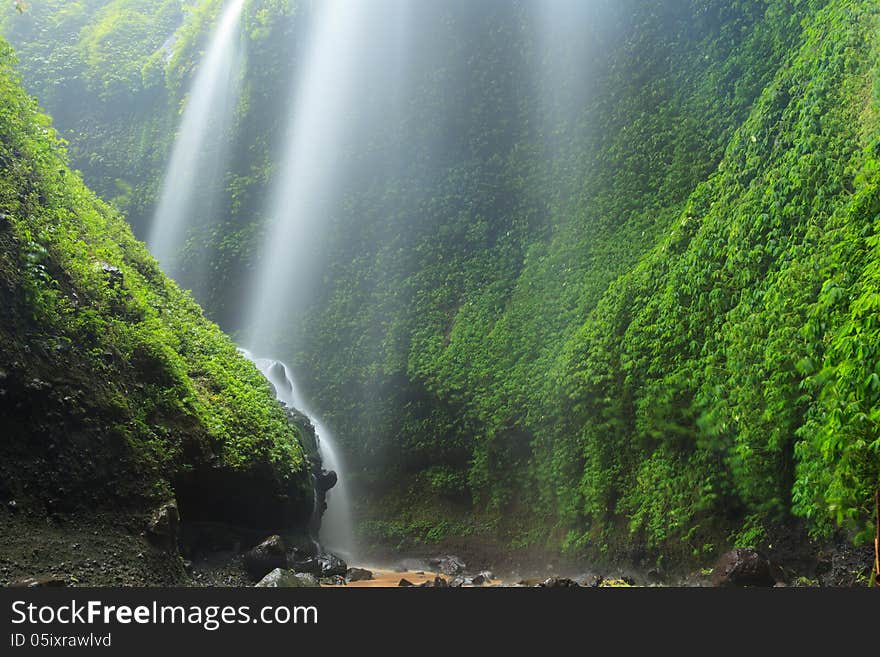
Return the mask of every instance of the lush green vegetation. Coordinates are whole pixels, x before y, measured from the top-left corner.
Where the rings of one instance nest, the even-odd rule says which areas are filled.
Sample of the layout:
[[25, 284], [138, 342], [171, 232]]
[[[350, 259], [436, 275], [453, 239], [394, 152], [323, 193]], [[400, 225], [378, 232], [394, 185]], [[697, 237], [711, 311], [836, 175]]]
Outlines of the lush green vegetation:
[[[0, 293], [4, 310], [0, 323], [0, 415], [4, 429], [2, 449], [4, 496], [41, 501], [60, 498], [63, 505], [142, 508], [176, 495], [176, 482], [186, 482], [188, 494], [227, 496], [223, 490], [200, 492], [201, 482], [248, 480], [261, 493], [290, 496], [281, 512], [304, 522], [312, 511], [310, 473], [296, 434], [266, 381], [215, 325], [205, 319], [196, 303], [160, 272], [155, 261], [132, 235], [122, 216], [87, 189], [78, 175], [68, 169], [64, 145], [32, 99], [21, 88], [9, 45], [0, 41]], [[257, 509], [274, 506], [272, 500], [251, 500]]]
[[[642, 1], [595, 2], [596, 26], [577, 58], [559, 57], [536, 39], [528, 2], [450, 0], [413, 9], [414, 23], [427, 26], [408, 64], [412, 86], [402, 108], [363, 89], [358, 112], [366, 117], [395, 112], [399, 120], [374, 125], [339, 173], [339, 200], [321, 244], [326, 259], [309, 309], [295, 309], [273, 352], [296, 365], [298, 376], [347, 447], [355, 485], [366, 493], [360, 509], [362, 536], [395, 544], [482, 533], [518, 546], [564, 547], [577, 554], [706, 556], [725, 543], [758, 544], [772, 526], [801, 517], [815, 537], [842, 528], [855, 538], [870, 526], [872, 492], [880, 485], [880, 373], [878, 367], [880, 256], [878, 9], [870, 0]], [[72, 159], [90, 184], [127, 211], [138, 228], [149, 218], [177, 114], [218, 2], [206, 0], [181, 13], [176, 3], [149, 2], [155, 20], [139, 22], [143, 1], [50, 2], [24, 22], [7, 15], [2, 27], [21, 52], [25, 81], [46, 103], [71, 141]], [[307, 2], [252, 0], [245, 9], [246, 60], [221, 213], [190, 236], [184, 250], [205, 249], [213, 269], [209, 280], [180, 279], [225, 329], [235, 332], [242, 282], [257, 264], [265, 210], [300, 32], [311, 17]], [[534, 72], [534, 61], [575, 82], [555, 90]], [[121, 55], [116, 43], [137, 43]]]

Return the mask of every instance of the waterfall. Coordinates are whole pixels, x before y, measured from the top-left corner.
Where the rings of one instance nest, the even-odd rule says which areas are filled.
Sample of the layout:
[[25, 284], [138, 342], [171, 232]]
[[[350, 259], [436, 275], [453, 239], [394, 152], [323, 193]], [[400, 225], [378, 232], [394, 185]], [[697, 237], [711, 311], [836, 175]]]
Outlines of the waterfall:
[[166, 170], [160, 196], [147, 243], [152, 253], [171, 277], [179, 275], [181, 245], [201, 218], [214, 219], [211, 204], [221, 186], [229, 128], [238, 94], [238, 80], [242, 57], [239, 34], [239, 26], [245, 0], [231, 0], [223, 12], [189, 93], [170, 161]]
[[335, 471], [339, 477], [336, 486], [327, 493], [327, 509], [322, 519], [320, 539], [323, 545], [347, 559], [351, 558], [353, 550], [353, 540], [348, 496], [346, 488], [346, 478], [342, 476], [343, 464], [332, 434], [326, 426], [310, 409], [302, 397], [289, 369], [283, 362], [267, 358], [258, 358], [248, 351], [240, 348], [241, 353], [255, 364], [260, 371], [274, 386], [278, 400], [287, 406], [295, 409], [308, 416], [315, 429], [318, 440], [318, 447], [325, 469]]
[[[339, 152], [357, 109], [355, 86], [359, 51], [365, 38], [369, 39], [375, 6], [368, 0], [327, 0], [312, 6], [312, 24], [302, 63], [294, 68], [293, 94], [288, 103], [289, 120], [276, 181], [268, 205], [268, 226], [262, 249], [259, 269], [250, 284], [251, 306], [246, 310], [244, 342], [261, 351], [274, 349], [276, 335], [290, 329], [284, 325], [284, 318], [303, 307], [302, 295], [311, 285], [311, 276], [320, 271], [321, 265], [313, 256], [316, 251], [315, 240], [328, 213], [327, 198], [337, 192], [333, 187], [339, 176]], [[321, 540], [328, 547], [344, 555], [352, 550], [352, 533], [344, 467], [331, 432], [303, 401], [287, 367], [270, 360], [254, 359], [255, 363], [275, 385], [279, 398], [309, 416], [315, 426], [325, 467], [338, 473], [338, 481], [327, 497], [328, 508], [322, 521]]]
[[311, 276], [322, 267], [314, 256], [322, 224], [330, 211], [328, 198], [338, 193], [333, 184], [339, 181], [340, 150], [357, 108], [356, 96], [353, 92], [356, 82], [357, 60], [365, 34], [369, 35], [371, 3], [366, 0], [326, 0], [315, 7], [315, 14], [305, 58], [296, 75], [292, 98], [288, 104], [289, 122], [277, 177], [269, 203], [268, 226], [261, 252], [261, 264], [251, 285], [251, 305], [246, 315], [247, 345], [267, 345], [284, 329], [284, 318], [291, 308], [301, 308], [312, 281]]

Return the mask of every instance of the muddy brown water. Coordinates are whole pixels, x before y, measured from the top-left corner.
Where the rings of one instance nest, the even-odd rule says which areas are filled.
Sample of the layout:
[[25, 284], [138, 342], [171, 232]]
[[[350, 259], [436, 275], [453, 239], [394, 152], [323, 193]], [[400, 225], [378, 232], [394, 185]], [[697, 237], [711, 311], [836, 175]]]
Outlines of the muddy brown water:
[[[331, 585], [336, 587], [390, 588], [398, 588], [401, 579], [406, 579], [415, 586], [434, 580], [438, 575], [448, 581], [453, 578], [442, 574], [426, 571], [398, 571], [367, 567], [373, 574], [373, 579], [348, 583], [344, 585]], [[503, 583], [499, 580], [494, 580], [484, 586], [499, 586]]]

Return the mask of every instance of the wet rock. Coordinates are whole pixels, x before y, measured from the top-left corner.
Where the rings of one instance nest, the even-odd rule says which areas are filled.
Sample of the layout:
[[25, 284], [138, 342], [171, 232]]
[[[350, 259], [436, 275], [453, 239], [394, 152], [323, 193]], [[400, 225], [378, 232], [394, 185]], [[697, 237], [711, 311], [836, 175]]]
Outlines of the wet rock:
[[604, 580], [603, 576], [599, 575], [591, 574], [585, 574], [575, 578], [579, 585], [583, 587], [595, 588], [600, 586]]
[[293, 388], [285, 367], [281, 362], [276, 361], [269, 367], [269, 376], [270, 380], [279, 382], [287, 396], [291, 395]]
[[293, 571], [279, 568], [275, 568], [259, 581], [255, 586], [269, 588], [288, 588], [319, 587], [319, 582], [312, 574], [297, 573]]
[[337, 472], [322, 470], [315, 474], [315, 488], [320, 491], [325, 492], [331, 490], [337, 483], [338, 479]]
[[320, 555], [317, 560], [320, 565], [320, 573], [322, 577], [329, 577], [338, 575], [345, 576], [348, 570], [346, 562], [336, 555], [328, 552]]
[[447, 580], [439, 576], [435, 576], [434, 580], [428, 580], [417, 586], [423, 588], [450, 588]]
[[307, 534], [295, 534], [291, 535], [285, 535], [285, 542], [288, 547], [289, 560], [294, 561], [304, 560], [308, 558], [317, 557], [321, 550], [319, 545]]
[[163, 505], [152, 514], [147, 524], [146, 537], [149, 542], [156, 547], [167, 552], [176, 554], [178, 550], [178, 542], [180, 518], [178, 509], [174, 501]]
[[408, 580], [404, 578], [401, 578], [398, 584], [398, 587], [413, 587], [414, 585], [413, 583]]
[[460, 588], [466, 585], [466, 579], [459, 575], [460, 576], [455, 576], [451, 578], [448, 582], [449, 588]]
[[459, 557], [451, 555], [447, 555], [439, 558], [431, 559], [428, 562], [430, 569], [449, 576], [453, 576], [461, 574], [464, 570], [466, 566], [464, 562]]
[[321, 575], [321, 562], [315, 557], [310, 557], [305, 559], [294, 561], [291, 565], [291, 569], [300, 573], [310, 573], [316, 575]]
[[712, 585], [718, 587], [735, 586], [740, 587], [749, 586], [772, 587], [776, 583], [771, 573], [771, 567], [769, 561], [762, 555], [755, 550], [744, 548], [737, 548], [726, 553], [720, 557], [713, 570]]
[[18, 588], [60, 587], [64, 587], [67, 586], [67, 582], [62, 578], [55, 576], [44, 576], [40, 577], [29, 577], [9, 583], [9, 587]]
[[577, 588], [581, 586], [578, 583], [571, 579], [553, 576], [536, 585], [541, 588]]
[[602, 588], [625, 588], [634, 586], [634, 580], [627, 577], [621, 578], [604, 578], [598, 586]]
[[275, 569], [287, 569], [288, 563], [285, 543], [279, 535], [273, 535], [244, 554], [244, 565], [247, 572], [252, 579], [259, 580]]
[[337, 586], [344, 586], [348, 583], [345, 578], [341, 575], [336, 575], [329, 577], [324, 577], [320, 579], [320, 585]]
[[469, 583], [474, 586], [482, 586], [491, 582], [493, 578], [493, 574], [489, 571], [482, 571], [472, 578]]
[[366, 569], [353, 567], [355, 568], [349, 568], [346, 573], [346, 579], [348, 582], [367, 581], [373, 579], [373, 573]]

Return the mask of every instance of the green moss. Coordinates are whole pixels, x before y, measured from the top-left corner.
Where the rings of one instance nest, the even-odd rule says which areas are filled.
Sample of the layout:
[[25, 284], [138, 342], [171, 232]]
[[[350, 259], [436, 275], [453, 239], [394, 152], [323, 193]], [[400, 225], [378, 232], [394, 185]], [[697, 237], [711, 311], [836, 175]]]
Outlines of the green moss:
[[[70, 460], [48, 466], [42, 481], [27, 482], [20, 472], [3, 479], [22, 489], [49, 488], [55, 466], [77, 487], [90, 483], [104, 490], [120, 477], [113, 499], [129, 495], [138, 500], [167, 495], [175, 478], [208, 465], [219, 470], [250, 471], [267, 465], [278, 486], [308, 497], [309, 471], [296, 435], [266, 381], [216, 325], [206, 320], [196, 302], [162, 274], [144, 246], [135, 240], [123, 218], [95, 196], [67, 166], [65, 152], [48, 119], [37, 111], [35, 102], [21, 90], [9, 46], [0, 41], [0, 254], [4, 313], [0, 326], [0, 365], [5, 381], [2, 411], [12, 433], [3, 445], [7, 458], [4, 468], [24, 468], [21, 452], [47, 431], [61, 440]], [[101, 481], [115, 454], [122, 456], [112, 481]], [[109, 454], [88, 443], [95, 435], [114, 446]], [[37, 445], [29, 459], [38, 467], [43, 449]], [[29, 386], [40, 391], [28, 397], [15, 394]], [[73, 461], [88, 458], [87, 468]]]

